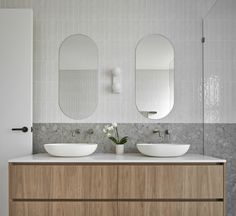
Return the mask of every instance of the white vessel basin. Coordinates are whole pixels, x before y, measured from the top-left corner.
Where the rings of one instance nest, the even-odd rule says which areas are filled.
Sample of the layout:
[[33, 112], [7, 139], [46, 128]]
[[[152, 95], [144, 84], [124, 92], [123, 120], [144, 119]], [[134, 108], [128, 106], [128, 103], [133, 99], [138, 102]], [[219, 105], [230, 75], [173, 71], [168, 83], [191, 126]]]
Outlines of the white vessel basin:
[[140, 144], [137, 144], [137, 147], [140, 152], [141, 153], [147, 156], [158, 157], [176, 157], [184, 155], [189, 150], [190, 144], [151, 144], [144, 143]]
[[45, 144], [44, 147], [45, 149], [49, 154], [53, 156], [64, 157], [77, 157], [86, 156], [92, 154], [96, 151], [97, 147], [97, 144], [79, 143], [57, 143], [53, 144]]

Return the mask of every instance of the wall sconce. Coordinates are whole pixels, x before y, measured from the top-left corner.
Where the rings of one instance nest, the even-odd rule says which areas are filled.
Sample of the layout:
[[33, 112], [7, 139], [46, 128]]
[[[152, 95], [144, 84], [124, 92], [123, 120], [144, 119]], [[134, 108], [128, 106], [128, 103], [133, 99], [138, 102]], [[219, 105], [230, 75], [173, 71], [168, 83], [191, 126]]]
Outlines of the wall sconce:
[[117, 68], [112, 69], [112, 89], [113, 93], [119, 94], [119, 92], [120, 94], [122, 89], [121, 82], [121, 69], [119, 67], [115, 67]]

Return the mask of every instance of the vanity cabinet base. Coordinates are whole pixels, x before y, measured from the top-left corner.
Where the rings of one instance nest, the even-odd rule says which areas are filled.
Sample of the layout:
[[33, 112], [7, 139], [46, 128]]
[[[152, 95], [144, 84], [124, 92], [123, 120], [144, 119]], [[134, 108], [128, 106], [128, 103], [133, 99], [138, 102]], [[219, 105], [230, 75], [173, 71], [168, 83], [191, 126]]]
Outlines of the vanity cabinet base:
[[9, 170], [9, 187], [10, 216], [226, 216], [225, 196], [225, 174], [226, 166], [224, 163], [204, 164], [118, 164], [42, 164], [19, 164], [10, 163]]

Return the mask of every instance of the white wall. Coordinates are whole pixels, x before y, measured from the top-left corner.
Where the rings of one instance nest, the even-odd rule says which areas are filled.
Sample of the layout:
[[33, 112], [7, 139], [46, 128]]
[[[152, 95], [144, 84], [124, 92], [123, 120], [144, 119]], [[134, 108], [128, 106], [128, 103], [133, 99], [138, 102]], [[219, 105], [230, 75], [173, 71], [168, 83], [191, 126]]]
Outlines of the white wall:
[[[202, 52], [200, 40], [201, 36], [201, 17], [205, 14], [215, 0], [125, 0], [20, 0], [0, 0], [0, 7], [29, 7], [34, 9], [34, 122], [108, 122], [112, 121], [125, 122], [167, 122], [171, 123], [192, 122], [202, 122], [201, 82]], [[85, 34], [92, 38], [97, 44], [99, 51], [99, 104], [93, 115], [81, 121], [72, 120], [63, 114], [58, 105], [58, 52], [60, 45], [65, 38], [74, 33]], [[149, 120], [142, 116], [136, 108], [135, 101], [135, 48], [139, 40], [144, 36], [151, 34], [163, 34], [171, 40], [175, 48], [175, 104], [171, 113], [165, 118], [161, 120]], [[109, 71], [116, 66], [122, 67], [123, 90], [121, 95], [111, 94], [111, 79]]]

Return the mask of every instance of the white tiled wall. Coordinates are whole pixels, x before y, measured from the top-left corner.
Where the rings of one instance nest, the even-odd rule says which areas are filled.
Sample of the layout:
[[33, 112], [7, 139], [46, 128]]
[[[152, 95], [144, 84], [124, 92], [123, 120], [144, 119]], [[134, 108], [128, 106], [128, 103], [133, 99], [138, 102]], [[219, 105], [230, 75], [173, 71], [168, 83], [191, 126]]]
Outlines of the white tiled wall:
[[[34, 122], [108, 122], [112, 121], [123, 122], [144, 122], [197, 123], [203, 121], [202, 113], [201, 84], [202, 51], [200, 42], [202, 31], [201, 19], [216, 0], [0, 0], [0, 7], [28, 7], [33, 8], [34, 14]], [[58, 50], [61, 43], [69, 35], [78, 33], [86, 34], [96, 42], [99, 50], [99, 104], [93, 115], [81, 121], [75, 121], [65, 116], [58, 107]], [[139, 113], [135, 104], [135, 48], [138, 41], [144, 36], [155, 33], [164, 35], [172, 41], [175, 47], [175, 104], [172, 112], [165, 118], [161, 120], [148, 120]], [[123, 94], [117, 95], [111, 93], [111, 79], [109, 71], [116, 66], [122, 67]]]
[[206, 38], [205, 51], [205, 121], [207, 123], [236, 123], [236, 0], [218, 0], [215, 6], [204, 20], [204, 29]]

